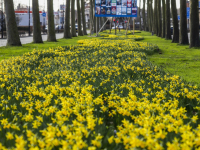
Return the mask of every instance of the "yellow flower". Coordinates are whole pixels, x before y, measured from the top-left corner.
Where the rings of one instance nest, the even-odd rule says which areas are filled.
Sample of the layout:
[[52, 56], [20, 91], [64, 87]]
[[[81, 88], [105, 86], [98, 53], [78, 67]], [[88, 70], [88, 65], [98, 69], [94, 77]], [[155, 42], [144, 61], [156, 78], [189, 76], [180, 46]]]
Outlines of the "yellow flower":
[[113, 143], [114, 136], [111, 136], [108, 140], [109, 144]]
[[15, 138], [14, 137], [12, 133], [8, 132], [7, 131], [6, 136], [7, 140], [11, 140]]

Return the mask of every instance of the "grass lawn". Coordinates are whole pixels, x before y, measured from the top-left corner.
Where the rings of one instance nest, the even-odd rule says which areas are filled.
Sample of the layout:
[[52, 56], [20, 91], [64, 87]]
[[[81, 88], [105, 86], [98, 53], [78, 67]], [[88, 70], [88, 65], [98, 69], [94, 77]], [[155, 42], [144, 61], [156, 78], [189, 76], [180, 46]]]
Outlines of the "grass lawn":
[[83, 39], [87, 39], [92, 38], [87, 35], [83, 36], [74, 37], [70, 39], [58, 39], [57, 42], [50, 42], [44, 41], [44, 43], [42, 44], [35, 44], [33, 43], [25, 44], [22, 46], [12, 46], [0, 47], [0, 61], [4, 59], [6, 59], [13, 56], [20, 56], [27, 52], [31, 52], [34, 49], [48, 49], [49, 47], [53, 48], [52, 47], [64, 46], [73, 45], [77, 44], [77, 41]]
[[156, 44], [159, 48], [161, 52], [160, 54], [158, 53], [148, 56], [148, 59], [154, 64], [162, 68], [167, 72], [181, 76], [184, 80], [200, 85], [200, 48], [194, 48], [190, 49], [188, 45], [180, 45], [176, 43], [171, 43], [171, 40], [166, 40], [156, 36], [152, 36], [151, 33], [142, 31], [141, 33], [136, 33], [136, 35], [139, 35], [144, 36], [144, 42], [148, 42], [154, 44]]

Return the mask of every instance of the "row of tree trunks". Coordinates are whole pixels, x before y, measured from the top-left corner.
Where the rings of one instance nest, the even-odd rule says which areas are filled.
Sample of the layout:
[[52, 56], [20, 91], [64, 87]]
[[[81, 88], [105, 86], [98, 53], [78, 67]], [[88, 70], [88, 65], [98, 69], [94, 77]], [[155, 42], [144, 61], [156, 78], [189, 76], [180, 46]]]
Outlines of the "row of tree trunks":
[[[164, 37], [167, 39], [171, 39], [170, 18], [170, 0], [158, 0], [154, 0], [154, 12], [152, 6], [153, 0], [147, 0], [147, 19], [145, 15], [145, 10], [146, 0], [143, 0], [143, 8], [142, 12], [143, 16], [143, 25], [144, 30], [148, 30], [151, 32], [152, 28], [156, 35], [160, 37]], [[183, 44], [188, 44], [187, 28], [186, 11], [186, 0], [180, 0], [180, 34], [179, 32], [177, 15], [176, 0], [171, 0], [171, 9], [173, 21], [173, 37], [172, 42]], [[21, 44], [15, 20], [15, 16], [13, 4], [13, 0], [4, 0], [5, 10], [6, 15], [7, 37], [7, 45], [20, 46]], [[196, 32], [199, 27], [198, 4], [198, 0], [190, 0], [190, 47], [199, 47], [199, 36], [198, 32]], [[64, 38], [71, 38], [76, 36], [75, 23], [75, 9], [74, 11], [75, 1], [73, 0], [66, 0], [67, 7], [65, 13], [65, 23]], [[41, 36], [41, 30], [39, 20], [39, 11], [38, 0], [32, 0], [33, 10], [33, 43], [43, 43]], [[53, 0], [47, 0], [47, 6], [48, 22], [49, 20], [48, 27], [48, 34], [47, 41], [56, 41], [54, 24], [53, 5]], [[85, 8], [84, 7], [84, 0], [81, 0], [81, 7], [82, 13], [80, 10], [80, 0], [77, 0], [78, 22], [78, 30], [79, 36], [85, 35], [87, 34], [86, 29], [85, 17], [84, 12]], [[105, 23], [106, 19], [104, 18], [102, 19], [94, 17], [94, 6], [95, 0], [90, 0], [91, 8], [91, 16], [90, 20], [91, 32], [94, 28], [94, 31], [98, 32], [100, 28]], [[70, 28], [70, 20], [69, 22], [70, 14], [70, 1], [71, 3], [71, 31]], [[162, 19], [161, 19], [161, 1], [162, 1]], [[137, 12], [140, 18], [140, 6]], [[81, 21], [83, 24], [83, 30], [82, 32]], [[138, 1], [141, 7], [141, 0]], [[97, 21], [97, 26], [95, 25]], [[79, 15], [82, 14], [82, 17]], [[140, 20], [141, 23], [141, 17]], [[140, 27], [141, 30], [141, 24]]]

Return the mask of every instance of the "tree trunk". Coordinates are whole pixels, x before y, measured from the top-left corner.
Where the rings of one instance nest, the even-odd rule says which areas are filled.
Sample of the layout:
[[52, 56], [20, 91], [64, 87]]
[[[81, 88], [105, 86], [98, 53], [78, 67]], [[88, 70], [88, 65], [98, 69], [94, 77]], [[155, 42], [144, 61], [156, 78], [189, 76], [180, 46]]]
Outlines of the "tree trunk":
[[100, 20], [99, 22], [100, 17], [96, 17], [97, 21], [97, 26], [96, 30], [98, 31], [95, 32], [99, 32], [99, 28]]
[[147, 6], [148, 12], [148, 24], [149, 32], [152, 32], [152, 28], [151, 25], [152, 27], [151, 18], [151, 14], [152, 16], [151, 11], [151, 6], [152, 0], [147, 0], [147, 4], [148, 8]]
[[162, 27], [161, 14], [161, 0], [158, 0], [157, 3], [157, 17], [158, 25], [158, 29], [157, 36], [160, 37], [162, 36]]
[[147, 26], [148, 30], [146, 31], [149, 31], [150, 26], [149, 28], [150, 24], [150, 20], [149, 22], [150, 18], [149, 15], [150, 17], [150, 11], [149, 13], [150, 7], [149, 5], [150, 1], [151, 0], [147, 0]]
[[66, 0], [66, 6], [65, 13], [65, 17], [64, 32], [64, 38], [67, 38], [65, 39], [70, 38], [71, 38], [70, 25], [70, 0]]
[[55, 32], [54, 17], [53, 4], [53, 0], [47, 0], [47, 8], [48, 22], [48, 32], [47, 41], [51, 42], [55, 42], [56, 40]]
[[163, 17], [162, 22], [162, 38], [165, 38], [165, 0], [162, 0], [162, 19]]
[[97, 19], [97, 17], [94, 17], [94, 33], [98, 32], [97, 31], [96, 25]]
[[154, 13], [153, 17], [154, 27], [154, 34], [156, 34], [157, 36], [158, 28], [157, 15], [157, 1], [159, 0], [154, 0]]
[[181, 0], [180, 3], [180, 28], [179, 39], [179, 43], [182, 44], [189, 44], [188, 38], [187, 27], [187, 19], [186, 4], [186, 0]]
[[140, 31], [142, 31], [141, 18], [141, 0], [139, 0], [139, 6], [138, 10], [139, 8], [138, 12], [140, 20], [139, 23], [140, 21], [139, 29], [140, 27]]
[[146, 19], [145, 6], [146, 0], [143, 0], [143, 15], [142, 13], [143, 19], [143, 23], [144, 31], [146, 31]]
[[90, 37], [92, 35], [93, 29], [93, 5], [92, 0], [90, 0]]
[[176, 4], [176, 0], [171, 0], [171, 9], [172, 13], [173, 25], [173, 36], [172, 43], [179, 43], [179, 31], [178, 22], [177, 11]]
[[83, 30], [83, 34], [86, 35], [87, 35], [86, 26], [85, 13], [85, 5], [84, 0], [81, 0], [81, 9], [82, 13], [80, 14], [82, 14], [82, 18]]
[[[104, 16], [104, 24], [107, 20]], [[106, 30], [106, 25], [105, 23], [104, 30]]]
[[80, 6], [80, 2], [81, 1], [77, 0], [77, 14], [78, 18], [77, 16], [78, 26], [78, 36], [83, 36], [83, 33], [81, 29], [82, 28], [81, 25], [81, 15]]
[[72, 37], [77, 37], [76, 33], [75, 22], [75, 0], [71, 0], [71, 31]]
[[7, 46], [21, 46], [21, 43], [18, 32], [16, 21], [14, 9], [13, 0], [4, 0], [4, 5], [5, 11], [6, 17], [5, 15], [6, 20], [6, 24], [7, 38]]
[[198, 4], [198, 0], [190, 0], [190, 48], [195, 47], [199, 47], [199, 13]]
[[33, 16], [33, 43], [43, 43], [42, 37], [41, 34], [40, 19], [39, 13], [39, 9], [38, 0], [32, 0], [32, 8], [33, 14], [32, 12]]
[[151, 23], [151, 29], [153, 32], [153, 26], [154, 28], [153, 21], [153, 15], [154, 17], [153, 12], [153, 0], [151, 0], [151, 17], [150, 15]]
[[165, 39], [171, 39], [171, 35], [170, 24], [170, 0], [166, 0], [166, 15], [165, 13], [166, 17], [165, 15], [166, 19], [165, 17], [166, 21], [165, 19], [166, 26], [165, 24], [166, 28], [165, 35]]
[[[102, 16], [100, 19], [100, 27], [101, 31], [103, 31], [105, 29], [103, 28], [104, 20]], [[102, 28], [103, 29], [101, 29], [101, 28]]]

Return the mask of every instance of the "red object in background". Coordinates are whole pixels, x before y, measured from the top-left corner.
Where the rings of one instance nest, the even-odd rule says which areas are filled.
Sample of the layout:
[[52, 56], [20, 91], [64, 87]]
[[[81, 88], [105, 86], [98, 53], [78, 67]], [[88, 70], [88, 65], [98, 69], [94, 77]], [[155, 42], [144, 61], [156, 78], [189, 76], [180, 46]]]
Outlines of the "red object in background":
[[125, 22], [126, 24], [126, 21]]
[[112, 20], [115, 21], [115, 20], [116, 19]]
[[117, 22], [118, 24], [118, 21]]

